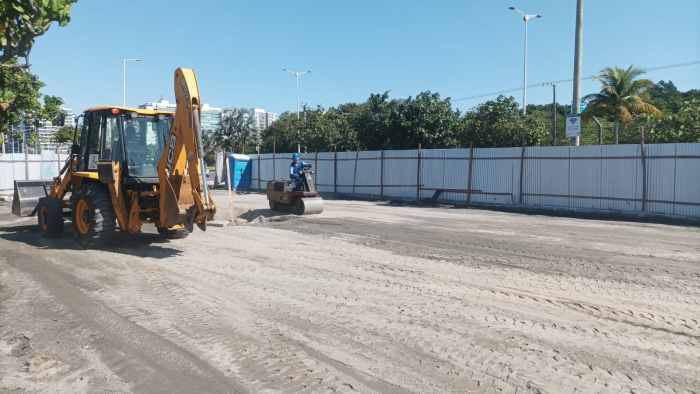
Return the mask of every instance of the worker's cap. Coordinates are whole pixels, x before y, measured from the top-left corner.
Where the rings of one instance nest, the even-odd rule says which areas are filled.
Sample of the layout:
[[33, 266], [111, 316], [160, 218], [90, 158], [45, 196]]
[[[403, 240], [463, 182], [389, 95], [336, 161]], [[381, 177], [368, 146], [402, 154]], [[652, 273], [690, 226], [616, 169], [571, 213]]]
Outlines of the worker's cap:
[[297, 153], [293, 153], [293, 160], [295, 161], [299, 159], [299, 154]]

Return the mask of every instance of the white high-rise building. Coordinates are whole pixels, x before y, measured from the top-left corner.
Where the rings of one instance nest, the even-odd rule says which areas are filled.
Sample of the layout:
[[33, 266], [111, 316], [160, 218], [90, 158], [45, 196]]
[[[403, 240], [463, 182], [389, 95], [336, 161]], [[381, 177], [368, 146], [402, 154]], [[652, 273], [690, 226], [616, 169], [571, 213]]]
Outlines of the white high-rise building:
[[270, 126], [273, 122], [277, 120], [277, 113], [266, 112], [264, 109], [254, 108], [249, 111], [250, 115], [254, 120], [255, 127], [259, 131], [263, 130]]
[[[206, 103], [202, 105], [201, 112], [201, 123], [202, 130], [208, 130], [215, 131], [218, 127], [220, 123], [222, 113], [222, 109], [217, 107], [213, 107]], [[139, 106], [140, 109], [167, 111], [176, 112], [176, 103], [172, 103], [162, 98], [157, 102], [148, 102]]]

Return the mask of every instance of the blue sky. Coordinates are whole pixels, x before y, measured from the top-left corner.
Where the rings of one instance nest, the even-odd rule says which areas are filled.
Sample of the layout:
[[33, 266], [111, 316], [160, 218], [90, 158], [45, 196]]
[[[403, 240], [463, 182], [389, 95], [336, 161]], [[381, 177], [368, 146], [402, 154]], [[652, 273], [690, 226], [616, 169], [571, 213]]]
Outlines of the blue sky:
[[[72, 7], [72, 23], [62, 28], [54, 24], [46, 35], [38, 38], [31, 54], [32, 70], [46, 85], [42, 93], [60, 96], [75, 113], [97, 105], [122, 105], [123, 96], [123, 58], [140, 58], [141, 62], [126, 62], [126, 106], [136, 106], [162, 97], [174, 102], [173, 71], [179, 67], [195, 69], [203, 102], [218, 107], [257, 107], [272, 112], [296, 111], [296, 79], [281, 69], [313, 72], [300, 76], [300, 101], [314, 107], [319, 104], [326, 108], [349, 102], [363, 102], [373, 93], [389, 91], [392, 98], [407, 98], [428, 90], [453, 99], [453, 108], [464, 111], [498, 95], [463, 100], [468, 97], [523, 87], [524, 20], [508, 6], [543, 17], [528, 21], [528, 85], [573, 78], [575, 18], [576, 0], [440, 0], [430, 1], [360, 0], [343, 2], [323, 0], [272, 1], [154, 0], [80, 1]], [[584, 1], [583, 76], [598, 74], [605, 66], [652, 68], [700, 60], [700, 0], [588, 0]], [[680, 90], [700, 89], [700, 63], [688, 66], [649, 71], [645, 76], [654, 82], [672, 80]], [[552, 103], [552, 87], [527, 88], [527, 104]], [[573, 82], [562, 82], [557, 85], [557, 102], [568, 105], [572, 100]], [[582, 94], [598, 92], [599, 83], [583, 80]], [[506, 93], [522, 103], [522, 90]]]

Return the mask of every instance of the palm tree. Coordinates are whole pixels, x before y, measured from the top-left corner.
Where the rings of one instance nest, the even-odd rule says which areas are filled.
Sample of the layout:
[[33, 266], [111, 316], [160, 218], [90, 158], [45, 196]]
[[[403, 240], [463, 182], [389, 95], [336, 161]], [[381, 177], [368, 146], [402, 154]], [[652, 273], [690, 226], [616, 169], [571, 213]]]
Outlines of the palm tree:
[[223, 111], [221, 120], [218, 128], [215, 133], [219, 145], [237, 152], [243, 146], [257, 143], [258, 133], [253, 118], [246, 109], [240, 108], [230, 108]]
[[593, 79], [600, 82], [603, 86], [600, 92], [586, 96], [582, 99], [588, 102], [588, 108], [584, 117], [614, 115], [614, 132], [615, 144], [618, 144], [618, 126], [620, 122], [627, 129], [634, 113], [650, 113], [658, 117], [662, 112], [649, 103], [650, 96], [647, 90], [653, 87], [654, 83], [647, 79], [636, 79], [646, 72], [642, 69], [631, 66], [627, 70], [616, 67], [612, 68], [605, 67], [599, 76], [594, 76]]

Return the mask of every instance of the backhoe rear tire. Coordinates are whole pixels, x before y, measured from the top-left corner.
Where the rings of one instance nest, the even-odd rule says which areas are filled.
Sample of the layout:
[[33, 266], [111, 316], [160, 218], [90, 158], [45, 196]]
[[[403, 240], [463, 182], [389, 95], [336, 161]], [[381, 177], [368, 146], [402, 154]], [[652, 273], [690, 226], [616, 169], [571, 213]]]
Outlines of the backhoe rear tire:
[[189, 231], [184, 228], [175, 229], [171, 230], [164, 227], [160, 227], [156, 229], [162, 237], [166, 239], [181, 239], [185, 238], [189, 235]]
[[37, 207], [37, 215], [39, 227], [39, 230], [42, 236], [48, 238], [58, 238], [62, 233], [64, 228], [63, 213], [62, 207], [60, 201], [55, 197], [48, 196], [40, 198]]
[[114, 237], [116, 228], [116, 217], [109, 191], [104, 185], [96, 183], [90, 183], [81, 185], [72, 198], [71, 214], [74, 233], [77, 240], [80, 245], [86, 248], [92, 248], [106, 245], [112, 241]]
[[269, 206], [272, 211], [277, 211], [278, 209], [278, 202], [273, 200], [269, 200]]

